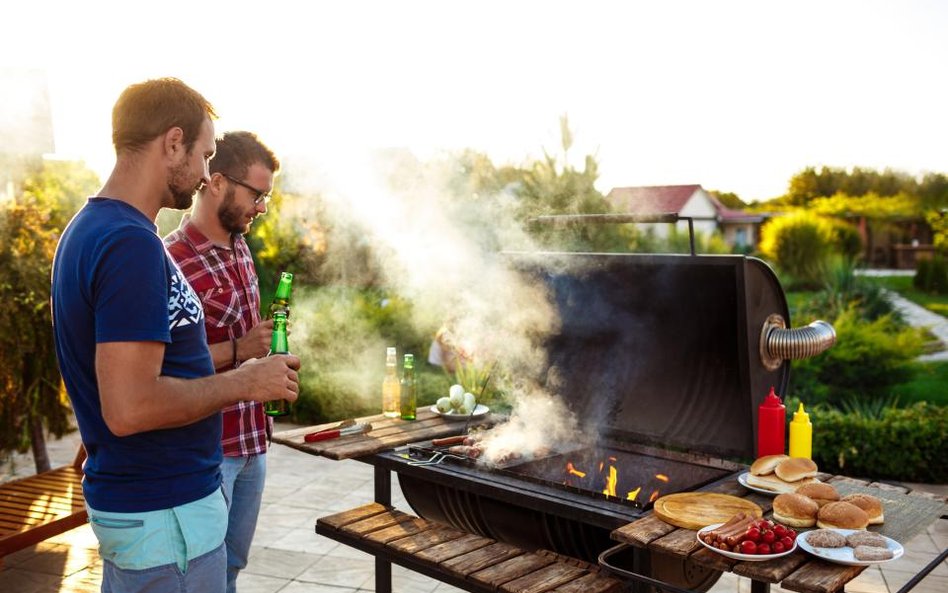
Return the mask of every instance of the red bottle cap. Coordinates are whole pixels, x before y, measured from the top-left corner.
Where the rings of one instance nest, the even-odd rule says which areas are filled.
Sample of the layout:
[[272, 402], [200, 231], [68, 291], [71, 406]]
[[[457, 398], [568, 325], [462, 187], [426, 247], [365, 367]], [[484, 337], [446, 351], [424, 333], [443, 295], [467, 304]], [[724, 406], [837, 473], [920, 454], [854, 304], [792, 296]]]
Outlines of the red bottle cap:
[[779, 396], [775, 393], [774, 387], [772, 386], [769, 393], [761, 405], [763, 407], [782, 407], [782, 401]]

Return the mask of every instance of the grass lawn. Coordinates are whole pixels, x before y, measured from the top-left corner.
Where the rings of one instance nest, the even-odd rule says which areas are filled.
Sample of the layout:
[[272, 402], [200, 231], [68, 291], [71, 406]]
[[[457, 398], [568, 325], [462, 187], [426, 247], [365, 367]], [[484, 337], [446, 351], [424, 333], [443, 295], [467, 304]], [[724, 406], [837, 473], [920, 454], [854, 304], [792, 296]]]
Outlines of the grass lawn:
[[898, 293], [905, 298], [914, 302], [937, 314], [948, 317], [948, 295], [935, 295], [917, 290], [912, 283], [914, 277], [908, 276], [862, 276], [861, 280], [873, 283]]
[[910, 382], [897, 386], [894, 391], [902, 405], [907, 405], [919, 401], [926, 401], [935, 405], [948, 406], [948, 362], [934, 362], [932, 363], [921, 363], [915, 377]]

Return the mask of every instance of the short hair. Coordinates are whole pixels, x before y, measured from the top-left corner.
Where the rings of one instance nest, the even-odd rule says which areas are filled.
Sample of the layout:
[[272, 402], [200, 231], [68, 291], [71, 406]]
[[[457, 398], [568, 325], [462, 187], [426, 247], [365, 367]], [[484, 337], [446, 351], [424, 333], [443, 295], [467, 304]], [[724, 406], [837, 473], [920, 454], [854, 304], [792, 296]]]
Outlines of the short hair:
[[245, 131], [235, 131], [226, 133], [217, 140], [215, 154], [209, 164], [209, 172], [227, 174], [239, 178], [243, 178], [254, 163], [261, 163], [275, 174], [280, 168], [280, 162], [271, 150], [259, 140], [255, 134]]
[[185, 148], [190, 151], [199, 135], [204, 120], [208, 118], [215, 119], [217, 115], [212, 105], [199, 93], [176, 78], [167, 77], [145, 81], [131, 85], [122, 92], [113, 109], [112, 116], [112, 138], [116, 153], [126, 150], [136, 151], [174, 126], [183, 129]]

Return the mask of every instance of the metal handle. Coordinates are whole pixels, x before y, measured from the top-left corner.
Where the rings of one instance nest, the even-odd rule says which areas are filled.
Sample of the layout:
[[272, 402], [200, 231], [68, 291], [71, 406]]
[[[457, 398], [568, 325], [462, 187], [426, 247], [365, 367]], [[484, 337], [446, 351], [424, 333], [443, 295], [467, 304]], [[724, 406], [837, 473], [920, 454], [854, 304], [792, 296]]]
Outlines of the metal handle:
[[821, 320], [817, 320], [804, 327], [791, 329], [786, 327], [786, 321], [778, 314], [771, 314], [764, 323], [761, 331], [760, 348], [761, 361], [768, 370], [776, 370], [786, 359], [802, 359], [817, 355], [827, 350], [836, 343], [836, 333], [831, 324]]
[[615, 555], [626, 550], [630, 547], [629, 544], [622, 543], [604, 551], [598, 556], [598, 561], [599, 565], [615, 575], [634, 581], [655, 587], [661, 591], [676, 593], [697, 593], [689, 589], [684, 589], [657, 579], [616, 566], [609, 562], [610, 558]]

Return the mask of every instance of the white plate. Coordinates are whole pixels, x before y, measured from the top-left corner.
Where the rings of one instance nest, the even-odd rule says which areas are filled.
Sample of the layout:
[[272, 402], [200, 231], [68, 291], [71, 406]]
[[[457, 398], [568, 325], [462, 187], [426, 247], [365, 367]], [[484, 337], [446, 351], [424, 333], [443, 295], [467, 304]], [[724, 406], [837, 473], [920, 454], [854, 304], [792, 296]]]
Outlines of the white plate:
[[756, 492], [773, 496], [780, 494], [780, 492], [759, 487], [754, 485], [750, 485], [747, 480], [750, 472], [744, 472], [738, 476], [738, 481], [743, 487]]
[[752, 562], [765, 561], [785, 556], [793, 552], [797, 547], [797, 539], [794, 540], [794, 544], [790, 549], [780, 553], [763, 555], [757, 554], [745, 554], [722, 550], [714, 547], [703, 541], [700, 536], [704, 532], [718, 528], [725, 523], [717, 523], [702, 528], [697, 532], [696, 536], [700, 544], [713, 551], [733, 559]]
[[482, 417], [489, 413], [489, 407], [482, 404], [477, 404], [472, 414], [444, 413], [439, 412], [436, 405], [431, 406], [431, 411], [449, 420], [466, 420], [470, 418], [474, 419]]
[[[896, 541], [885, 536], [887, 548], [893, 552], [893, 558], [885, 560], [859, 560], [854, 557], [852, 548], [847, 546], [838, 548], [821, 548], [812, 546], [805, 539], [811, 531], [798, 534], [797, 540], [801, 549], [821, 559], [836, 563], [853, 566], [865, 566], [887, 562], [897, 559], [904, 554], [904, 547]], [[845, 537], [858, 530], [844, 529], [832, 529]]]

